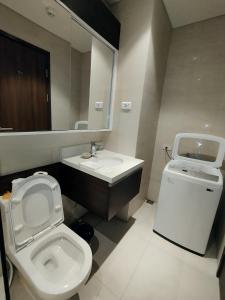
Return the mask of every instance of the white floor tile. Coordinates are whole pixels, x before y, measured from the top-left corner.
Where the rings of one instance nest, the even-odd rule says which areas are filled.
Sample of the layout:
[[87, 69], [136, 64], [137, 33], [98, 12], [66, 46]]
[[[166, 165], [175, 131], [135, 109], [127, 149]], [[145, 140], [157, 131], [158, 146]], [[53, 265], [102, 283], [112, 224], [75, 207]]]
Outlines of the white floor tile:
[[96, 274], [97, 278], [119, 297], [121, 297], [129, 282], [131, 277], [135, 271], [137, 265], [140, 260], [145, 249], [147, 244], [147, 242], [132, 234], [128, 232], [103, 264]]
[[[183, 259], [183, 257], [187, 251], [183, 249], [182, 248], [177, 246], [172, 243], [161, 237], [157, 234], [153, 232], [151, 240], [151, 243], [158, 247], [160, 249], [161, 249], [167, 253], [172, 257], [175, 257], [179, 259]], [[191, 255], [193, 255], [192, 253]]]
[[134, 215], [133, 217], [136, 219], [136, 223], [141, 223], [147, 225], [152, 228], [153, 228], [154, 217], [155, 209], [156, 205], [152, 205], [146, 202], [140, 207], [140, 208]]
[[174, 300], [176, 297], [177, 287], [177, 283], [180, 277], [182, 265], [182, 261], [176, 257], [172, 256], [161, 248], [155, 245], [150, 242], [140, 262], [137, 267], [133, 276], [123, 296], [122, 300], [159, 300], [163, 299], [168, 300]]
[[206, 257], [208, 256], [202, 257], [198, 256], [191, 253], [187, 251], [185, 251], [183, 258], [184, 263], [190, 267], [191, 268], [198, 270], [198, 271], [214, 278], [215, 280], [217, 271], [218, 266], [218, 262], [216, 257], [212, 258]]
[[219, 284], [218, 279], [214, 276], [210, 276], [204, 272], [204, 273], [200, 271], [192, 266], [185, 264], [184, 263], [182, 270], [179, 285], [177, 297], [176, 299], [179, 300], [218, 300], [220, 299], [219, 292]]
[[[94, 276], [80, 292], [76, 299], [79, 300], [118, 300], [118, 298], [108, 289], [103, 285], [102, 285]], [[75, 300], [75, 296], [74, 299]]]

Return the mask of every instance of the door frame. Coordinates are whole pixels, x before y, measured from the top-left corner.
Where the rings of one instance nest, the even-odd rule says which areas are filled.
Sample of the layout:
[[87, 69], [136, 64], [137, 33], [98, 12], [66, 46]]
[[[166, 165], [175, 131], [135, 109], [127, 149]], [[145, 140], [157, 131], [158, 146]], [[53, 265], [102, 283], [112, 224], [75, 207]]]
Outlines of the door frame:
[[3, 230], [2, 226], [1, 209], [0, 210], [0, 250], [1, 254], [2, 270], [3, 277], [5, 290], [5, 294], [6, 300], [10, 300], [9, 284], [7, 270], [6, 261], [6, 257], [4, 241]]
[[[51, 59], [50, 52], [47, 51], [24, 40], [6, 32], [0, 29], [0, 36], [2, 36], [12, 40], [22, 45], [44, 54], [47, 56], [47, 65], [48, 75], [46, 78], [47, 85], [48, 101], [47, 105], [48, 115], [48, 129], [46, 130], [50, 131], [52, 130], [52, 126], [51, 107], [51, 74], [50, 61]], [[40, 129], [39, 132], [41, 132]], [[12, 131], [15, 132], [17, 131]]]

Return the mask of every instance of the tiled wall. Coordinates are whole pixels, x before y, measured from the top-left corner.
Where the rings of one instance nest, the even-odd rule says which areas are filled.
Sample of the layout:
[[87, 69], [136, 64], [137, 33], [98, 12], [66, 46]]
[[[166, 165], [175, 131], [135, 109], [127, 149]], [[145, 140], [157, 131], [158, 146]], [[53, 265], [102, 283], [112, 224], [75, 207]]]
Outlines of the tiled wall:
[[[150, 35], [150, 26], [153, 0], [124, 0], [114, 6], [115, 13], [121, 23], [120, 49], [118, 55], [118, 74], [116, 88], [116, 100], [113, 127], [113, 131], [108, 140], [108, 147], [114, 151], [120, 152], [127, 155], [135, 156], [139, 122], [144, 84]], [[132, 110], [128, 112], [122, 111], [120, 105], [121, 101], [132, 101]]]
[[150, 200], [157, 201], [161, 178], [166, 159], [162, 146], [166, 144], [172, 146], [176, 134], [180, 132], [191, 132], [212, 134], [225, 137], [225, 36], [224, 32], [225, 24], [225, 16], [223, 16], [175, 29], [173, 33], [168, 62], [157, 132], [148, 196]]
[[155, 0], [153, 3], [151, 20], [150, 31], [150, 39], [149, 44], [144, 86], [143, 91], [141, 112], [140, 117], [136, 150], [136, 156], [144, 160], [145, 164], [143, 171], [141, 190], [142, 194], [145, 198], [147, 193], [154, 151], [154, 146], [156, 135], [157, 126], [161, 102], [164, 81], [171, 35], [171, 28], [169, 19], [168, 19], [166, 11], [161, 1]]
[[[141, 197], [136, 197], [131, 203], [128, 210], [128, 214], [132, 215], [135, 210], [139, 207], [147, 193], [151, 163], [153, 155], [155, 137], [165, 70], [169, 46], [171, 26], [165, 9], [161, 1], [157, 0], [124, 0], [115, 6], [116, 15], [120, 20], [122, 25], [121, 30], [121, 41], [118, 62], [118, 74], [115, 109], [114, 116], [114, 128], [107, 141], [107, 147], [111, 150], [138, 157], [145, 160], [145, 164], [142, 179]], [[121, 101], [132, 101], [132, 109], [129, 113], [121, 110], [120, 105]]]

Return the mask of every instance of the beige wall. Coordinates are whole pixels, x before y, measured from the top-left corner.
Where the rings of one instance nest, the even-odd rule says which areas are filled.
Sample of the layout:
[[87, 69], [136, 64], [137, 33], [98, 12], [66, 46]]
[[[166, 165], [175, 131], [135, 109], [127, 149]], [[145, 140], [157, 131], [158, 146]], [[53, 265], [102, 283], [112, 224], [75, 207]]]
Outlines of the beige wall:
[[212, 134], [225, 137], [225, 37], [224, 33], [225, 23], [225, 16], [186, 26], [173, 31], [172, 40], [169, 56], [164, 88], [157, 131], [157, 135], [154, 153], [148, 196], [150, 200], [157, 201], [161, 178], [163, 169], [165, 165], [165, 153], [161, 149], [164, 144], [173, 145], [175, 135], [180, 132], [192, 132]]
[[[158, 0], [124, 0], [115, 7], [115, 13], [121, 21], [121, 41], [118, 62], [118, 74], [114, 118], [113, 131], [107, 140], [106, 147], [115, 151], [145, 159], [145, 163], [142, 177], [141, 194], [132, 201], [127, 212], [130, 216], [143, 202], [143, 198], [146, 197], [152, 158], [158, 117], [161, 99], [162, 88], [170, 39], [170, 23], [162, 2]], [[129, 112], [123, 112], [120, 107], [120, 101], [132, 101], [132, 110]]]
[[142, 195], [146, 197], [148, 189], [151, 168], [152, 164], [157, 127], [164, 81], [167, 61], [171, 35], [171, 26], [162, 2], [157, 0], [153, 4], [151, 20], [150, 39], [144, 86], [142, 100], [142, 104], [136, 149], [136, 156], [145, 160], [145, 165], [143, 171], [141, 190]]
[[32, 135], [32, 133], [28, 135], [9, 136], [0, 136], [0, 175], [10, 174], [14, 172], [49, 164], [60, 161], [60, 148], [63, 147], [72, 145], [88, 143], [91, 141], [103, 141], [108, 133], [100, 132], [74, 132], [66, 131], [68, 132], [56, 133], [38, 134]]
[[[121, 23], [121, 30], [120, 47], [118, 59], [118, 70], [116, 90], [116, 100], [113, 127], [113, 131], [108, 141], [108, 147], [115, 151], [134, 156], [136, 155], [136, 148], [140, 115], [145, 76], [149, 43], [150, 39], [150, 27], [152, 4], [153, 0], [124, 0], [114, 7], [115, 13]], [[124, 112], [120, 110], [120, 101], [132, 101], [133, 109], [129, 112]]]

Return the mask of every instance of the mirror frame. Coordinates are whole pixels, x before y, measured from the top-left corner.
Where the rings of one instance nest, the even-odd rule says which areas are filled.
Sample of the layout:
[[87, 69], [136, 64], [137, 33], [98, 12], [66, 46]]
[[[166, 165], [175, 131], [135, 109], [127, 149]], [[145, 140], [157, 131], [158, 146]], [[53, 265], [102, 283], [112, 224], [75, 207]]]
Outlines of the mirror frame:
[[3, 136], [11, 136], [9, 137], [17, 136], [42, 135], [51, 134], [74, 133], [78, 133], [105, 132], [111, 132], [113, 127], [113, 117], [115, 97], [115, 92], [117, 76], [118, 54], [118, 50], [99, 34], [91, 27], [78, 16], [63, 3], [59, 0], [55, 0], [58, 4], [70, 13], [71, 19], [75, 21], [82, 27], [86, 30], [93, 36], [102, 42], [113, 51], [114, 55], [114, 59], [113, 60], [114, 62], [112, 74], [111, 99], [109, 107], [109, 128], [101, 129], [73, 130], [68, 130], [36, 131], [6, 132], [0, 133], [0, 137]]

